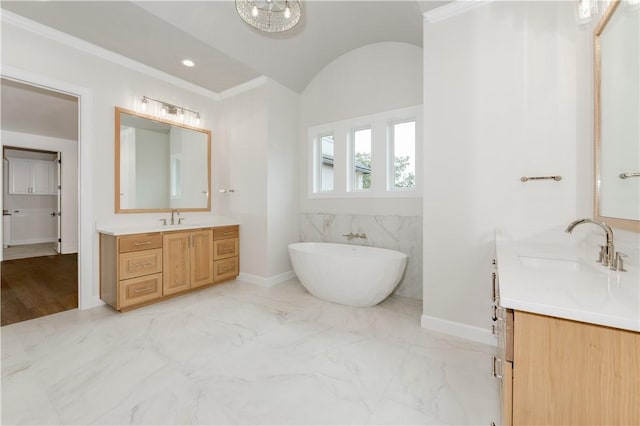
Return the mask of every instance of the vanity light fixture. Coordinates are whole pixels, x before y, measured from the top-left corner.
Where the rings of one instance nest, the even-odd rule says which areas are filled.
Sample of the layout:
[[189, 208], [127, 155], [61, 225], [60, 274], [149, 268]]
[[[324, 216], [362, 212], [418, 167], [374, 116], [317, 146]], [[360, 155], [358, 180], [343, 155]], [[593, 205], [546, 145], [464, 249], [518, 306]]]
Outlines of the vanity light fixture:
[[[140, 111], [150, 115], [165, 117], [189, 124], [200, 125], [200, 113], [181, 106], [174, 105], [167, 102], [144, 96], [140, 99]], [[156, 106], [156, 111], [147, 111], [151, 109], [149, 106], [152, 101]]]
[[302, 13], [300, 2], [299, 0], [235, 0], [236, 9], [242, 20], [258, 30], [271, 33], [288, 31], [294, 27], [299, 23]]
[[594, 16], [598, 14], [598, 0], [577, 0], [576, 7], [576, 17], [578, 24], [584, 24], [589, 23]]

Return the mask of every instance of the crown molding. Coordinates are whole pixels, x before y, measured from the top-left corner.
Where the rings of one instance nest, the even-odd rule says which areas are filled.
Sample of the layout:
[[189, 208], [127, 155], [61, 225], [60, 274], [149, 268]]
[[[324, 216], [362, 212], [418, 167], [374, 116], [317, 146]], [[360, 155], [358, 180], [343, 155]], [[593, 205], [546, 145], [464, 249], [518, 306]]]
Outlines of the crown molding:
[[443, 21], [458, 15], [463, 14], [469, 11], [485, 5], [492, 2], [494, 0], [457, 0], [451, 3], [423, 13], [423, 15], [425, 22], [432, 23]]
[[220, 100], [226, 99], [261, 86], [268, 81], [268, 77], [264, 76], [260, 76], [240, 84], [232, 87], [222, 92], [218, 95]]
[[67, 46], [138, 72], [200, 95], [213, 99], [217, 101], [221, 99], [220, 94], [172, 75], [91, 43], [24, 17], [9, 11], [2, 9], [0, 12], [2, 24], [7, 24], [46, 38]]

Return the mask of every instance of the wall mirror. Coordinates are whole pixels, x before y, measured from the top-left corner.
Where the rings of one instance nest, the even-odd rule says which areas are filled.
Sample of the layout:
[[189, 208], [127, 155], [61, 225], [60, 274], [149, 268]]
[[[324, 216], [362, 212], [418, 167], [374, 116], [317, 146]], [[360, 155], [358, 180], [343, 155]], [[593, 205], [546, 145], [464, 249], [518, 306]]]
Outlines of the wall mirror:
[[640, 45], [640, 8], [634, 7], [628, 2], [614, 0], [605, 12], [594, 32], [595, 96], [595, 216], [615, 227], [640, 232], [640, 119]]
[[211, 131], [180, 124], [116, 107], [115, 114], [115, 213], [132, 213], [159, 212], [174, 209], [182, 211], [207, 211], [211, 210], [210, 185], [210, 171]]

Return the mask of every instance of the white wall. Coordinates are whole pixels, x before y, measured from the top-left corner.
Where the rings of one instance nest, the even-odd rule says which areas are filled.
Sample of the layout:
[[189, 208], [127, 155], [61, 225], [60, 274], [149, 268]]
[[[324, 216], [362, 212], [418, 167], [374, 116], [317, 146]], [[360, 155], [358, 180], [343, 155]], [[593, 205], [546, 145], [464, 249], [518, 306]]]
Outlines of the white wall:
[[[591, 164], [590, 160], [592, 119], [590, 110], [591, 74], [589, 54], [591, 33], [576, 25], [573, 2], [493, 2], [444, 21], [424, 24], [424, 115], [425, 119], [424, 180], [424, 238], [431, 243], [424, 246], [424, 321], [432, 325], [444, 320], [486, 330], [490, 329], [490, 262], [494, 255], [493, 231], [496, 227], [539, 229], [560, 226], [579, 216], [590, 216]], [[562, 175], [563, 181], [520, 182], [520, 176], [543, 176]]]
[[[78, 170], [77, 166], [78, 152], [78, 146], [77, 141], [54, 138], [43, 136], [2, 130], [2, 144], [5, 146], [61, 152], [62, 164], [61, 171], [62, 175], [61, 208], [63, 213], [61, 217], [61, 250], [63, 254], [74, 253], [78, 252]], [[8, 196], [4, 209], [17, 207], [15, 197], [22, 197], [19, 204], [24, 208], [42, 209], [40, 202], [31, 198], [41, 198], [36, 196]], [[20, 238], [19, 234], [12, 235], [12, 239]], [[44, 196], [55, 198], [55, 196]]]
[[240, 219], [242, 226], [240, 244], [241, 272], [245, 278], [254, 282], [267, 285], [278, 280], [278, 275], [290, 273], [291, 269], [287, 248], [288, 243], [299, 241], [297, 200], [298, 188], [297, 148], [299, 95], [271, 80], [265, 79], [262, 84], [223, 101], [220, 117], [220, 124], [225, 145], [229, 147], [230, 178], [228, 186], [236, 191], [227, 195], [230, 201], [229, 212]]
[[254, 89], [224, 100], [219, 114], [222, 128], [221, 137], [229, 148], [228, 162], [231, 164], [228, 188], [235, 189], [234, 193], [226, 194], [229, 200], [229, 209], [242, 222], [242, 231], [240, 235], [241, 272], [257, 276], [267, 276], [267, 258], [265, 251], [267, 244], [267, 165], [264, 160], [267, 156], [268, 137], [267, 116], [267, 90], [265, 85]]
[[396, 214], [413, 216], [422, 214], [422, 204], [420, 198], [366, 199], [310, 199], [307, 194], [308, 182], [308, 128], [313, 126], [422, 104], [422, 48], [405, 43], [385, 42], [369, 45], [354, 50], [336, 59], [320, 71], [309, 84], [301, 95], [300, 106], [300, 162], [303, 166], [300, 170], [300, 204], [302, 212], [312, 212], [354, 214]]
[[292, 270], [287, 248], [290, 243], [299, 241], [298, 195], [299, 191], [298, 179], [299, 169], [298, 165], [299, 145], [298, 134], [299, 124], [300, 96], [280, 84], [270, 81], [267, 87], [269, 96], [267, 110], [269, 126], [268, 130], [267, 175], [267, 214], [269, 219], [267, 233], [268, 276], [276, 276]]

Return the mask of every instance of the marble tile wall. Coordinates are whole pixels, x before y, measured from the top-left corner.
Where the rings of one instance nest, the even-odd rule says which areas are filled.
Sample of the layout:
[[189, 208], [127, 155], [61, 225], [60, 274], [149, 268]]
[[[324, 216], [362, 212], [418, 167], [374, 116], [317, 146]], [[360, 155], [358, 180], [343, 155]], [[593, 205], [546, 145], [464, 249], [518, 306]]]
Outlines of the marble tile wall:
[[[394, 293], [399, 295], [416, 299], [422, 299], [422, 216], [374, 215], [354, 215], [319, 213], [302, 213], [300, 219], [300, 226], [301, 240], [307, 242], [330, 242], [363, 245], [391, 249], [406, 253], [409, 257], [405, 274]], [[355, 239], [350, 242], [342, 234], [355, 233], [363, 233], [367, 234], [367, 240]]]

